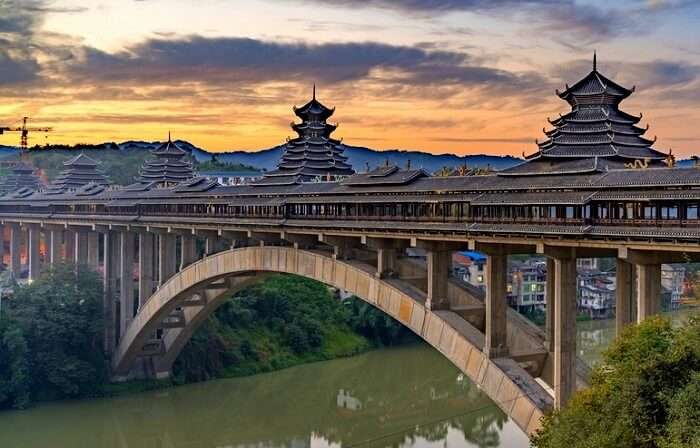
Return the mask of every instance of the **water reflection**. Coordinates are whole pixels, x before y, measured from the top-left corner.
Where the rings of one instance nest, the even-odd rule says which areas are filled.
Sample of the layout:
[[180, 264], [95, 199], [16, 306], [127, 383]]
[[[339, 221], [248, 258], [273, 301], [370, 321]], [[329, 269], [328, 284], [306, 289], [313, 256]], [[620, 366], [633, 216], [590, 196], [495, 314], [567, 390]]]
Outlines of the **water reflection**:
[[25, 412], [8, 412], [0, 414], [0, 432], [3, 448], [40, 446], [69, 447], [91, 446], [129, 448], [146, 447], [331, 447], [372, 446], [429, 447], [435, 445], [455, 447], [527, 447], [527, 438], [491, 401], [439, 354], [425, 345], [383, 350], [351, 358], [302, 366], [282, 371], [245, 378], [210, 382], [107, 400], [95, 400], [45, 405]]

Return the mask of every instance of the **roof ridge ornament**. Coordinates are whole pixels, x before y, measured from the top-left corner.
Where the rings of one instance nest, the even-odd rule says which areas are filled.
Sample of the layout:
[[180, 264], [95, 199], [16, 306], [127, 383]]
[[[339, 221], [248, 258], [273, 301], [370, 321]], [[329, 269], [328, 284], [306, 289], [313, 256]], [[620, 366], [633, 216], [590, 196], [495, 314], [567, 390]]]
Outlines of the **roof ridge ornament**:
[[597, 70], [597, 52], [598, 51], [594, 50], [593, 59], [593, 71], [596, 72]]

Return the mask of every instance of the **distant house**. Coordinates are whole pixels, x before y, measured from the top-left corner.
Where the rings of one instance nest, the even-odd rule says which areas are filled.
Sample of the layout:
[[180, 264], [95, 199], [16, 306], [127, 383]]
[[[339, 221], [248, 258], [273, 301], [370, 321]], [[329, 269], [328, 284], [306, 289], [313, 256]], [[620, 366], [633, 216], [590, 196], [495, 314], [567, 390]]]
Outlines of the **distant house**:
[[202, 171], [197, 174], [200, 176], [217, 182], [221, 185], [227, 186], [247, 184], [260, 179], [264, 176], [261, 171]]

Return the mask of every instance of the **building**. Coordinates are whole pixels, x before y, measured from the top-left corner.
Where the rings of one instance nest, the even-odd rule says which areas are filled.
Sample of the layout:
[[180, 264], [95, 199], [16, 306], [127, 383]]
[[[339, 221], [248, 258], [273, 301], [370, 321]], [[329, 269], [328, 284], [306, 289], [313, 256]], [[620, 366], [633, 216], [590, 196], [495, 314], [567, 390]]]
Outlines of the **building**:
[[666, 290], [670, 297], [668, 302], [671, 309], [677, 309], [680, 307], [685, 285], [686, 269], [683, 265], [677, 264], [662, 264], [661, 280], [663, 289]]
[[188, 153], [171, 140], [170, 134], [167, 142], [162, 144], [151, 152], [153, 157], [145, 161], [139, 172], [138, 181], [143, 184], [151, 184], [155, 186], [173, 186], [193, 178], [195, 175], [192, 164], [188, 159]]
[[226, 186], [245, 185], [256, 181], [262, 179], [263, 173], [259, 171], [199, 171], [197, 175], [211, 181], [215, 181], [220, 185]]
[[453, 266], [455, 274], [461, 276], [462, 280], [475, 286], [483, 289], [485, 286], [485, 267], [487, 259], [485, 255], [479, 252], [473, 251], [463, 251], [461, 252], [456, 252], [453, 256]]
[[578, 277], [577, 300], [577, 307], [580, 314], [585, 314], [592, 318], [604, 318], [613, 317], [616, 303], [615, 297], [616, 285], [614, 273], [608, 273], [595, 270], [579, 270]]
[[582, 79], [562, 92], [557, 91], [558, 96], [569, 103], [571, 111], [553, 120], [548, 120], [554, 129], [545, 130], [546, 138], [543, 142], [538, 142], [538, 151], [526, 157], [526, 162], [498, 173], [502, 176], [522, 176], [595, 173], [610, 170], [632, 168], [663, 168], [674, 164], [673, 155], [664, 154], [652, 148], [655, 141], [643, 137], [648, 129], [637, 126], [643, 115], [634, 116], [620, 110], [619, 105], [635, 91], [621, 86], [603, 75], [597, 69], [597, 62], [594, 54], [592, 71]]
[[13, 167], [11, 171], [0, 184], [0, 196], [10, 193], [17, 193], [21, 191], [38, 190], [43, 184], [43, 183], [37, 174], [35, 168], [28, 164], [23, 162], [20, 162]]
[[79, 188], [90, 184], [103, 187], [112, 184], [103, 171], [98, 168], [99, 162], [82, 153], [63, 163], [65, 168], [47, 188], [47, 192], [63, 192]]
[[512, 260], [509, 264], [509, 272], [508, 293], [507, 298], [510, 306], [520, 311], [533, 311], [537, 310], [542, 311], [546, 309], [546, 279], [547, 273], [545, 261], [538, 257], [534, 257], [523, 261]]
[[301, 123], [292, 123], [291, 127], [299, 135], [295, 138], [288, 140], [277, 170], [266, 172], [263, 179], [255, 184], [260, 185], [287, 185], [310, 182], [337, 181], [355, 173], [344, 154], [344, 144], [330, 136], [337, 129], [337, 125], [326, 122], [333, 114], [335, 109], [329, 109], [317, 100], [314, 86], [312, 99], [302, 107], [298, 108], [294, 107], [294, 113], [301, 119]]

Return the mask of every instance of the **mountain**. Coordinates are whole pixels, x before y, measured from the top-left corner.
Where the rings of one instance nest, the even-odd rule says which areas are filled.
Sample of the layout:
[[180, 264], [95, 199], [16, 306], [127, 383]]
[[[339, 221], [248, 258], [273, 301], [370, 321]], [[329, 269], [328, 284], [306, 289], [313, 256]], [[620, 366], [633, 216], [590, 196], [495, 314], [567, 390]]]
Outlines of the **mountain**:
[[[413, 168], [422, 168], [430, 172], [434, 172], [445, 166], [452, 167], [460, 166], [466, 163], [470, 167], [477, 167], [484, 168], [488, 166], [497, 170], [508, 168], [520, 162], [522, 160], [509, 156], [470, 155], [464, 156], [459, 156], [452, 154], [434, 154], [418, 151], [397, 150], [399, 149], [379, 151], [363, 147], [345, 145], [345, 154], [356, 171], [364, 171], [368, 165], [372, 168], [383, 165], [388, 161], [392, 164], [404, 167], [410, 162]], [[254, 152], [240, 151], [217, 153], [215, 155], [218, 161], [228, 163], [238, 163], [255, 166], [259, 168], [269, 170], [274, 169], [284, 150], [282, 145], [268, 149]]]

